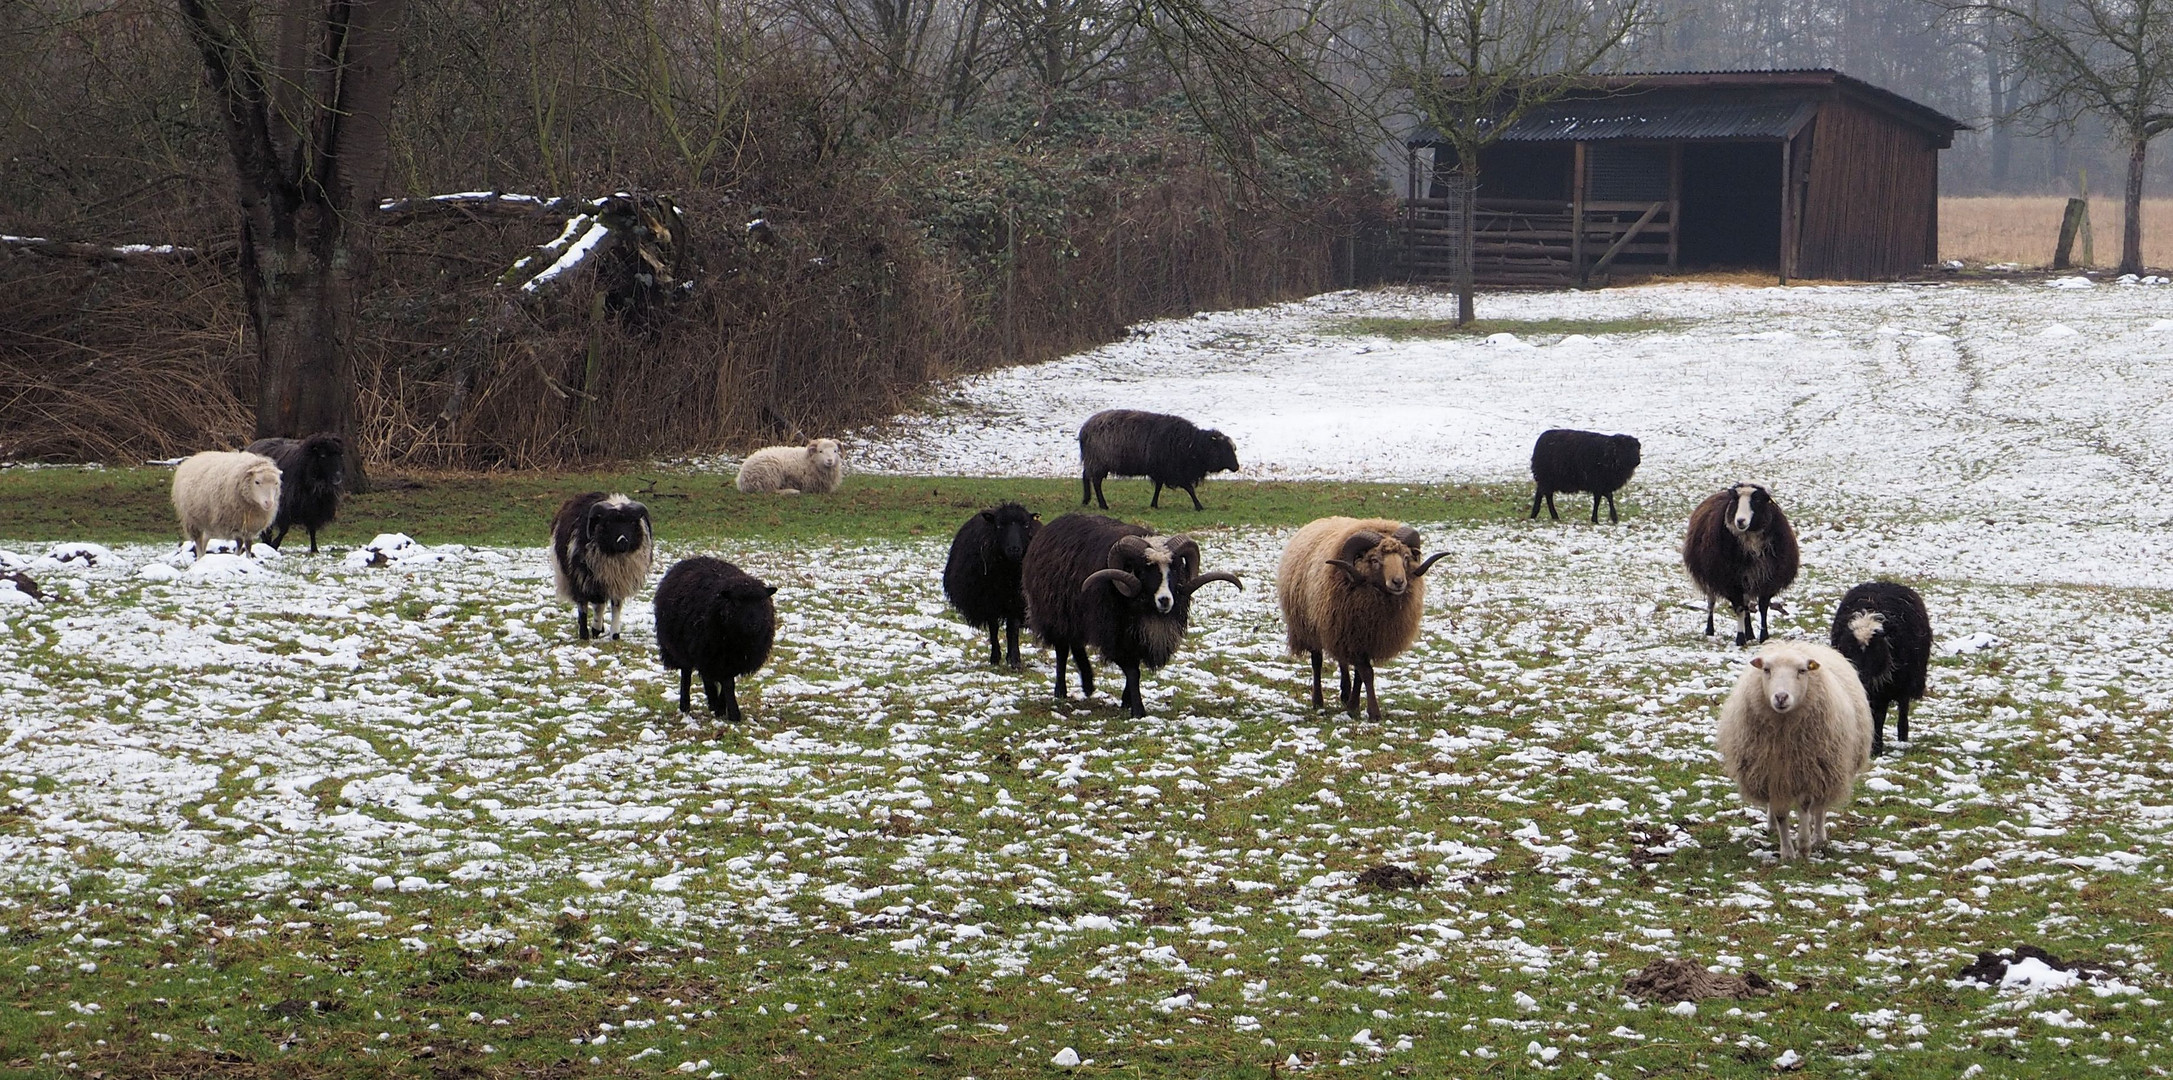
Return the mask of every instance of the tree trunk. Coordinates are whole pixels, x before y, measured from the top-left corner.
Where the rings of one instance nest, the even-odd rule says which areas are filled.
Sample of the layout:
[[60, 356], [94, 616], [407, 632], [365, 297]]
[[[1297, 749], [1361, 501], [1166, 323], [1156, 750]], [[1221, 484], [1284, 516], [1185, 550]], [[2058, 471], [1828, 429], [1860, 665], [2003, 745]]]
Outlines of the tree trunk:
[[2141, 274], [2144, 268], [2142, 253], [2142, 217], [2144, 184], [2149, 135], [2138, 132], [2130, 135], [2129, 157], [2124, 196], [2124, 219], [2121, 260], [2115, 272], [2122, 274]]
[[206, 64], [208, 81], [222, 115], [234, 164], [241, 219], [240, 259], [245, 299], [259, 359], [256, 437], [302, 437], [327, 430], [341, 436], [347, 448], [346, 477], [350, 491], [367, 490], [363, 447], [356, 431], [352, 314], [355, 285], [370, 263], [367, 239], [353, 224], [372, 215], [389, 158], [389, 120], [397, 78], [398, 31], [406, 0], [280, 0], [275, 10], [276, 53], [255, 39], [250, 7], [227, 0], [179, 0], [185, 23]]

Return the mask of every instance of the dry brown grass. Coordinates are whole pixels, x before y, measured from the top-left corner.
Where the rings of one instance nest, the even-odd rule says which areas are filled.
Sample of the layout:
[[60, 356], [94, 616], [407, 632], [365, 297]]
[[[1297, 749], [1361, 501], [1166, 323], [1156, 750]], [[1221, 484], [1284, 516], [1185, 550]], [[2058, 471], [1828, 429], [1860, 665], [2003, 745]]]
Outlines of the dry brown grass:
[[[1975, 263], [2011, 262], [2033, 267], [2050, 263], [2066, 198], [2055, 196], [1944, 197], [1940, 201], [1940, 258], [1960, 259]], [[2145, 264], [2155, 267], [2173, 266], [2173, 199], [2145, 199], [2143, 215]], [[2112, 267], [2119, 261], [2123, 210], [2117, 199], [2092, 197], [2090, 218], [2097, 266]], [[2079, 240], [2073, 256], [2078, 265], [2083, 261]]]

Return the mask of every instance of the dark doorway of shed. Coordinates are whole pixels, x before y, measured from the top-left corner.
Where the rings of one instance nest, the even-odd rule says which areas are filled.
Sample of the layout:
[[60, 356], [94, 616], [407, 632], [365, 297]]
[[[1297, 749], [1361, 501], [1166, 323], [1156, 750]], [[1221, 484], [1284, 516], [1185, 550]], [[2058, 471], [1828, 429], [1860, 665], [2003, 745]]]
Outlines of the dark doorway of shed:
[[1694, 270], [1737, 269], [1778, 273], [1781, 224], [1781, 154], [1778, 142], [1685, 144], [1682, 151], [1680, 258], [1682, 268]]

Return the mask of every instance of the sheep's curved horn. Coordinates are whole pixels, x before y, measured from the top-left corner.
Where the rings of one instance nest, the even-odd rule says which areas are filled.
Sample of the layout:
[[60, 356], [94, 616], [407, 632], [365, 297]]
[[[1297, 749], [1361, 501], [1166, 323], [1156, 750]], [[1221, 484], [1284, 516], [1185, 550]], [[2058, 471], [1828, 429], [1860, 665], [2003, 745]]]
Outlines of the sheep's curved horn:
[[1186, 581], [1181, 590], [1188, 595], [1200, 586], [1209, 582], [1226, 581], [1236, 586], [1242, 591], [1243, 587], [1241, 579], [1235, 574], [1231, 572], [1218, 570], [1201, 574]]
[[1139, 579], [1130, 572], [1121, 568], [1110, 568], [1097, 571], [1084, 580], [1082, 584], [1082, 592], [1090, 592], [1096, 584], [1106, 581], [1113, 585], [1124, 597], [1131, 598], [1137, 596], [1140, 586]]
[[1406, 546], [1415, 554], [1421, 551], [1422, 545], [1422, 538], [1416, 529], [1408, 525], [1403, 525], [1397, 529], [1394, 535], [1394, 539]]
[[1450, 552], [1439, 552], [1427, 558], [1410, 573], [1413, 578], [1422, 577], [1434, 563], [1447, 556]]
[[1136, 562], [1143, 557], [1148, 545], [1146, 538], [1133, 535], [1123, 537], [1112, 544], [1109, 554], [1109, 567], [1115, 569], [1123, 569], [1130, 563]]
[[1340, 549], [1340, 561], [1354, 562], [1379, 544], [1383, 538], [1379, 533], [1369, 530], [1359, 530], [1346, 537]]
[[1328, 559], [1324, 563], [1338, 568], [1345, 572], [1355, 584], [1369, 584], [1368, 580], [1352, 561], [1345, 559]]

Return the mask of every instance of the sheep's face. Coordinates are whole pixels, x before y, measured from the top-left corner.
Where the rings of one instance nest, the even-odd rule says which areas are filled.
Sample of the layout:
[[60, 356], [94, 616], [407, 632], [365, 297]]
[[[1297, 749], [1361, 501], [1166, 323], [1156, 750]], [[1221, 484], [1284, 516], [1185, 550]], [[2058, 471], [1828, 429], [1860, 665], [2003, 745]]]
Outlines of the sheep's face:
[[275, 511], [279, 501], [282, 473], [275, 465], [264, 463], [250, 467], [245, 480], [246, 496], [263, 511]]
[[811, 441], [806, 448], [811, 463], [819, 470], [827, 472], [838, 467], [841, 460], [840, 446], [836, 440], [824, 438]]
[[1394, 538], [1384, 537], [1351, 557], [1349, 573], [1361, 582], [1374, 586], [1391, 596], [1401, 596], [1408, 590], [1413, 579], [1412, 571], [1417, 562], [1412, 551]]
[[1762, 691], [1766, 703], [1774, 713], [1786, 715], [1804, 699], [1811, 676], [1820, 666], [1816, 660], [1792, 651], [1769, 651], [1751, 659], [1750, 665], [1762, 673]]
[[1618, 434], [1610, 437], [1604, 455], [1604, 462], [1620, 469], [1634, 470], [1641, 463], [1641, 445], [1639, 439], [1626, 434]]
[[1733, 486], [1734, 505], [1728, 521], [1730, 529], [1739, 534], [1749, 532], [1769, 521], [1772, 502], [1771, 495], [1763, 485], [1744, 483]]
[[1849, 637], [1856, 645], [1851, 659], [1856, 659], [1862, 670], [1874, 673], [1885, 669], [1891, 662], [1892, 648], [1891, 638], [1884, 626], [1884, 616], [1877, 611], [1861, 610], [1851, 616], [1847, 625]]
[[1007, 562], [1016, 563], [1022, 560], [1038, 521], [1039, 517], [1017, 506], [1008, 504], [995, 510], [982, 512], [981, 516], [987, 525], [995, 534], [1000, 552]]
[[1140, 582], [1140, 592], [1149, 598], [1157, 613], [1168, 614], [1175, 608], [1177, 596], [1172, 580], [1178, 573], [1188, 576], [1181, 560], [1173, 556], [1166, 537], [1155, 537], [1150, 539], [1140, 554], [1141, 565], [1134, 571]]
[[306, 471], [324, 486], [337, 487], [344, 485], [344, 447], [338, 440], [323, 440], [309, 445]]
[[1228, 436], [1216, 430], [1202, 431], [1201, 444], [1205, 452], [1204, 462], [1209, 472], [1224, 471], [1238, 471], [1241, 467], [1236, 454], [1234, 443]]
[[622, 496], [592, 506], [585, 522], [586, 537], [589, 543], [606, 554], [621, 555], [636, 551], [645, 545], [649, 531], [649, 520], [645, 507]]

